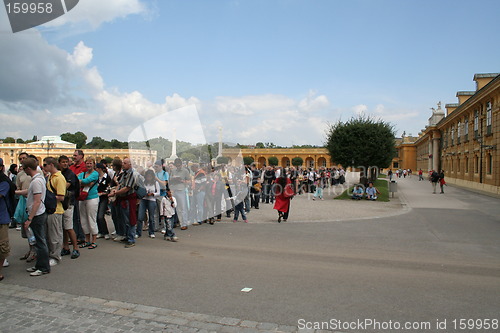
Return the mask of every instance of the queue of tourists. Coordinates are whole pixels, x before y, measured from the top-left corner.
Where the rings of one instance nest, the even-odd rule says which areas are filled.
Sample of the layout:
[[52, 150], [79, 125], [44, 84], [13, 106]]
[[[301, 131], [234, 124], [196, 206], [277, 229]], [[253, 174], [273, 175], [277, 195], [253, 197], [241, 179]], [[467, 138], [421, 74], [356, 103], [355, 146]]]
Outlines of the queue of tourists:
[[[17, 228], [28, 241], [26, 252], [20, 259], [35, 264], [26, 270], [33, 276], [45, 275], [66, 256], [72, 259], [79, 258], [83, 249], [90, 250], [98, 249], [98, 239], [109, 240], [122, 243], [126, 249], [134, 247], [138, 238], [145, 237], [156, 238], [160, 233], [164, 240], [175, 242], [179, 240], [175, 229], [186, 230], [193, 226], [204, 224], [214, 225], [224, 218], [236, 223], [241, 215], [243, 222], [248, 223], [248, 214], [251, 209], [259, 209], [259, 204], [272, 204], [277, 213], [277, 223], [288, 221], [290, 211], [290, 203], [295, 195], [310, 194], [314, 200], [324, 200], [323, 193], [324, 188], [345, 183], [345, 171], [341, 168], [305, 168], [264, 166], [258, 169], [256, 165], [238, 167], [222, 165], [216, 166], [193, 163], [187, 164], [178, 158], [170, 162], [162, 160], [152, 161], [144, 167], [134, 166], [130, 158], [115, 158], [109, 165], [105, 160], [97, 161], [91, 157], [85, 157], [83, 150], [76, 150], [72, 156], [47, 157], [40, 163], [36, 156], [23, 153], [19, 155], [19, 166], [12, 164], [7, 172], [1, 159], [0, 197], [5, 199], [0, 201], [0, 260], [8, 265], [6, 258], [9, 252], [7, 227]], [[114, 231], [108, 230], [107, 215], [111, 218]]]

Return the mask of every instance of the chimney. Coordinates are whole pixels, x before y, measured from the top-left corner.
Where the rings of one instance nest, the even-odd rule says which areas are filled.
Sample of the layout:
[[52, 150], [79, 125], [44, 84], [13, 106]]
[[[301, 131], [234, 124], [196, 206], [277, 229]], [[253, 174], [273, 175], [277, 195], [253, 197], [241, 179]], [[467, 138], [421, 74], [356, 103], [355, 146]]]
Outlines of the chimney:
[[466, 101], [472, 96], [475, 94], [475, 91], [458, 91], [456, 95], [457, 98], [458, 96], [459, 103], [457, 104], [461, 105]]
[[476, 83], [476, 91], [480, 90], [481, 89], [494, 79], [496, 77], [499, 75], [500, 75], [500, 73], [485, 73], [481, 74], [475, 74], [473, 79]]
[[450, 104], [446, 104], [445, 107], [447, 111], [447, 116], [452, 113], [455, 109], [459, 107], [459, 104], [457, 103], [454, 103]]

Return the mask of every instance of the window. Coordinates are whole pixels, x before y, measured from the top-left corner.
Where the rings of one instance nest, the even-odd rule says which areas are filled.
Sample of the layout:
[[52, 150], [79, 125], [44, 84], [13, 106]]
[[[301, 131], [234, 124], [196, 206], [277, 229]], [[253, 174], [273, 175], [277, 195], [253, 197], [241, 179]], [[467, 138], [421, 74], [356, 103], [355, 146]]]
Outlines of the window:
[[459, 121], [457, 125], [457, 144], [460, 144], [461, 138], [461, 122]]
[[477, 139], [479, 134], [478, 135], [479, 125], [479, 111], [477, 110], [475, 111], [474, 112], [474, 138]]
[[493, 154], [489, 153], [487, 155], [487, 171], [486, 169], [487, 174], [491, 175], [492, 174], [493, 164], [493, 160], [492, 155]]
[[492, 105], [491, 101], [486, 103], [486, 129], [487, 133], [485, 134], [489, 135], [492, 134]]
[[479, 171], [479, 159], [477, 155], [475, 156], [474, 157], [474, 173], [476, 173], [476, 175]]
[[451, 130], [451, 134], [450, 132], [451, 138], [451, 146], [455, 145], [454, 144], [454, 128], [452, 125]]
[[468, 162], [469, 164], [469, 158], [467, 157], [466, 156], [464, 160], [465, 166], [464, 164], [465, 168], [465, 173], [468, 173], [469, 171], [469, 167]]
[[469, 125], [469, 121], [467, 116], [464, 121], [464, 142], [467, 142], [468, 141]]

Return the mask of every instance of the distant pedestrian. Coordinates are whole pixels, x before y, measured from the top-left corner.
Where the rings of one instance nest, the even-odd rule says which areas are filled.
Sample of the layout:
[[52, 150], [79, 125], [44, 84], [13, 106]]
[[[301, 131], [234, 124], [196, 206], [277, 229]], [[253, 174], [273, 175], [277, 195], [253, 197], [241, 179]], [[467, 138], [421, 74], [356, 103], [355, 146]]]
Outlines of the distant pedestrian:
[[444, 187], [446, 184], [444, 177], [445, 177], [444, 174], [444, 170], [441, 170], [439, 174], [439, 182], [441, 191], [440, 194], [444, 194]]
[[418, 176], [419, 174], [419, 181], [423, 181], [424, 180], [423, 177], [423, 173], [422, 169], [419, 169]]
[[278, 222], [281, 222], [282, 218], [286, 222], [289, 216], [290, 206], [290, 202], [293, 197], [294, 193], [291, 183], [290, 179], [285, 175], [276, 179], [276, 186], [274, 187], [275, 191], [275, 202], [274, 207], [278, 212]]
[[433, 194], [436, 194], [436, 190], [437, 184], [439, 180], [439, 174], [434, 170], [432, 170], [430, 177], [430, 182], [431, 180], [433, 190]]

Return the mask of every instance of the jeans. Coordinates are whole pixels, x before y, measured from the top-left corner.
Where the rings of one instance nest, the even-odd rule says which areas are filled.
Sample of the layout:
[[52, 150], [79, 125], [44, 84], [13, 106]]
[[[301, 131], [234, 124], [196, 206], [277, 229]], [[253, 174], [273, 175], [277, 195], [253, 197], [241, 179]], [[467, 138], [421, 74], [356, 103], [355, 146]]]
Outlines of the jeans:
[[200, 191], [198, 192], [194, 192], [193, 195], [193, 219], [197, 222], [202, 222], [204, 219], [204, 205], [205, 193], [204, 191]]
[[[131, 209], [130, 205], [132, 200], [124, 200], [120, 202], [120, 215], [122, 220], [123, 220], [125, 228], [124, 229], [124, 235], [129, 243], [135, 243], [136, 227], [136, 226], [131, 220], [130, 214], [133, 213], [135, 214], [135, 209]], [[136, 204], [133, 201], [132, 204]]]
[[35, 268], [43, 272], [50, 272], [49, 257], [49, 252], [46, 240], [46, 227], [47, 219], [48, 215], [45, 213], [34, 217], [30, 225], [36, 239], [35, 248], [37, 254], [37, 258]]
[[109, 233], [107, 225], [105, 218], [105, 214], [108, 206], [108, 200], [107, 196], [101, 196], [99, 199], [98, 209], [97, 214], [97, 220], [98, 232], [103, 235], [105, 235], [109, 234]]
[[188, 226], [188, 209], [186, 193], [185, 189], [181, 189], [183, 190], [174, 190], [173, 195], [175, 198], [177, 202], [177, 208], [176, 206], [178, 216], [180, 221], [180, 225], [183, 227]]
[[235, 206], [234, 221], [237, 221], [239, 216], [239, 213], [241, 213], [242, 218], [244, 221], [248, 219], [247, 218], [245, 214], [244, 207], [244, 205], [242, 201]]
[[314, 195], [314, 198], [319, 197], [321, 200], [323, 197], [323, 188], [321, 186], [317, 186], [316, 189], [316, 191]]
[[149, 235], [154, 234], [155, 230], [155, 218], [156, 204], [156, 200], [149, 200], [141, 199], [139, 205], [137, 232], [137, 236], [142, 236], [142, 230], [145, 217], [146, 209], [148, 212], [148, 224]]
[[117, 236], [125, 236], [125, 229], [124, 222], [121, 216], [121, 212], [119, 206], [114, 204], [113, 202], [110, 206], [112, 219], [114, 224], [115, 230]]
[[268, 184], [264, 183], [263, 188], [263, 193], [262, 202], [269, 203], [269, 202], [273, 203], [274, 201], [274, 197], [273, 188], [272, 184]]
[[73, 229], [75, 232], [78, 240], [85, 240], [85, 235], [82, 228], [80, 218], [79, 201], [75, 200], [74, 206], [73, 217]]
[[162, 216], [161, 219], [164, 220], [166, 230], [165, 237], [165, 238], [168, 237], [170, 238], [175, 237], [175, 233], [173, 230], [173, 222], [174, 224], [173, 218], [164, 216]]

